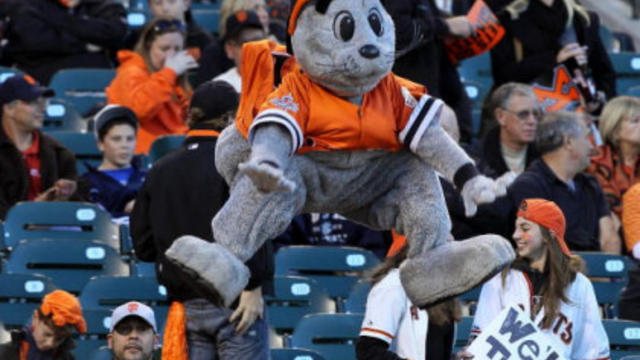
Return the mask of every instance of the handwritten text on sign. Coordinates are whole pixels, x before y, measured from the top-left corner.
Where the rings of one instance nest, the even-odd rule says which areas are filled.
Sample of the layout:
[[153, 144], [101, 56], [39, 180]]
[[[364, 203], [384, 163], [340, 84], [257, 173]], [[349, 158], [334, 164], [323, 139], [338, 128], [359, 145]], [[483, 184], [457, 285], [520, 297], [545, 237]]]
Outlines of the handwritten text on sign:
[[474, 355], [474, 360], [482, 360], [486, 359], [495, 360], [564, 360], [560, 353], [556, 351], [547, 337], [540, 330], [524, 311], [517, 307], [508, 307], [501, 312], [473, 342], [467, 350]]

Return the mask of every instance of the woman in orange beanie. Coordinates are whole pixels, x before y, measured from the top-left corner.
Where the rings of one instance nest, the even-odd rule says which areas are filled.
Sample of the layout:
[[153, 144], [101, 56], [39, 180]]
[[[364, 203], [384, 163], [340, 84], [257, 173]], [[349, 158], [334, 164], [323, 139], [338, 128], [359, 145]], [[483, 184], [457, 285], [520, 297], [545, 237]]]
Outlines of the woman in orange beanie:
[[25, 326], [22, 330], [11, 332], [11, 342], [0, 345], [0, 359], [5, 360], [69, 360], [74, 358], [70, 351], [74, 346], [72, 338], [75, 329], [80, 333], [86, 333], [87, 327], [78, 298], [63, 290], [55, 290], [44, 297], [41, 306], [34, 312], [31, 326]]
[[[479, 335], [503, 309], [512, 305], [522, 308], [540, 328], [542, 333], [561, 355], [564, 359], [609, 359], [609, 342], [601, 321], [593, 287], [589, 279], [580, 272], [585, 265], [579, 256], [571, 254], [564, 240], [566, 225], [563, 212], [554, 202], [542, 199], [524, 199], [518, 208], [515, 230], [513, 237], [516, 246], [517, 258], [510, 266], [483, 285], [480, 296], [471, 332], [471, 342]], [[458, 356], [467, 359], [473, 356], [463, 350]]]

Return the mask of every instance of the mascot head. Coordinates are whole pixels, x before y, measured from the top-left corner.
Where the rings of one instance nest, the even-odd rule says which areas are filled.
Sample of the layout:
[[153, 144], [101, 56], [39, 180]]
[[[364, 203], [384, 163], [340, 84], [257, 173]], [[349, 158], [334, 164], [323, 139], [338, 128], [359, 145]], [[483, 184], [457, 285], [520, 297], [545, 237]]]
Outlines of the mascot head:
[[395, 31], [393, 22], [379, 0], [297, 0], [291, 11], [288, 27], [291, 49], [302, 69], [314, 81], [343, 97], [359, 96], [373, 89], [378, 83], [391, 69], [394, 63], [395, 45]]

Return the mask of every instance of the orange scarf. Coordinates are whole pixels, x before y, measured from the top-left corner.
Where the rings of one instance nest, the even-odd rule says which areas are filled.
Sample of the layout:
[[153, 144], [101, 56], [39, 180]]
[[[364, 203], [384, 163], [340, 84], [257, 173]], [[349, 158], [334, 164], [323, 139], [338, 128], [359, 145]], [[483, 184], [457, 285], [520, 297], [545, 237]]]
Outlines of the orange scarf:
[[19, 359], [22, 360], [27, 360], [27, 356], [29, 351], [29, 343], [25, 340], [26, 341], [22, 341], [21, 344], [19, 351]]
[[184, 304], [174, 301], [171, 305], [167, 317], [163, 339], [162, 356], [162, 360], [188, 360], [188, 350], [186, 338], [186, 313]]

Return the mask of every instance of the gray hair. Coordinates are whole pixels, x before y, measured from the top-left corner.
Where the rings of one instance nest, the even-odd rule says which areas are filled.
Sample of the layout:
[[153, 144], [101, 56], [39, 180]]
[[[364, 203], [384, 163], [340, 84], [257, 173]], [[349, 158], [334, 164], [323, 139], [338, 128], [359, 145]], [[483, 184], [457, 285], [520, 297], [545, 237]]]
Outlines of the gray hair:
[[556, 111], [545, 116], [542, 122], [538, 124], [535, 143], [539, 153], [542, 155], [553, 151], [561, 147], [567, 138], [576, 138], [582, 135], [584, 124], [579, 114], [565, 111]]
[[534, 92], [532, 86], [526, 84], [513, 82], [509, 82], [500, 86], [494, 90], [491, 96], [490, 103], [490, 107], [492, 112], [498, 107], [502, 108], [506, 108], [507, 104], [513, 96], [519, 96], [537, 98]]

